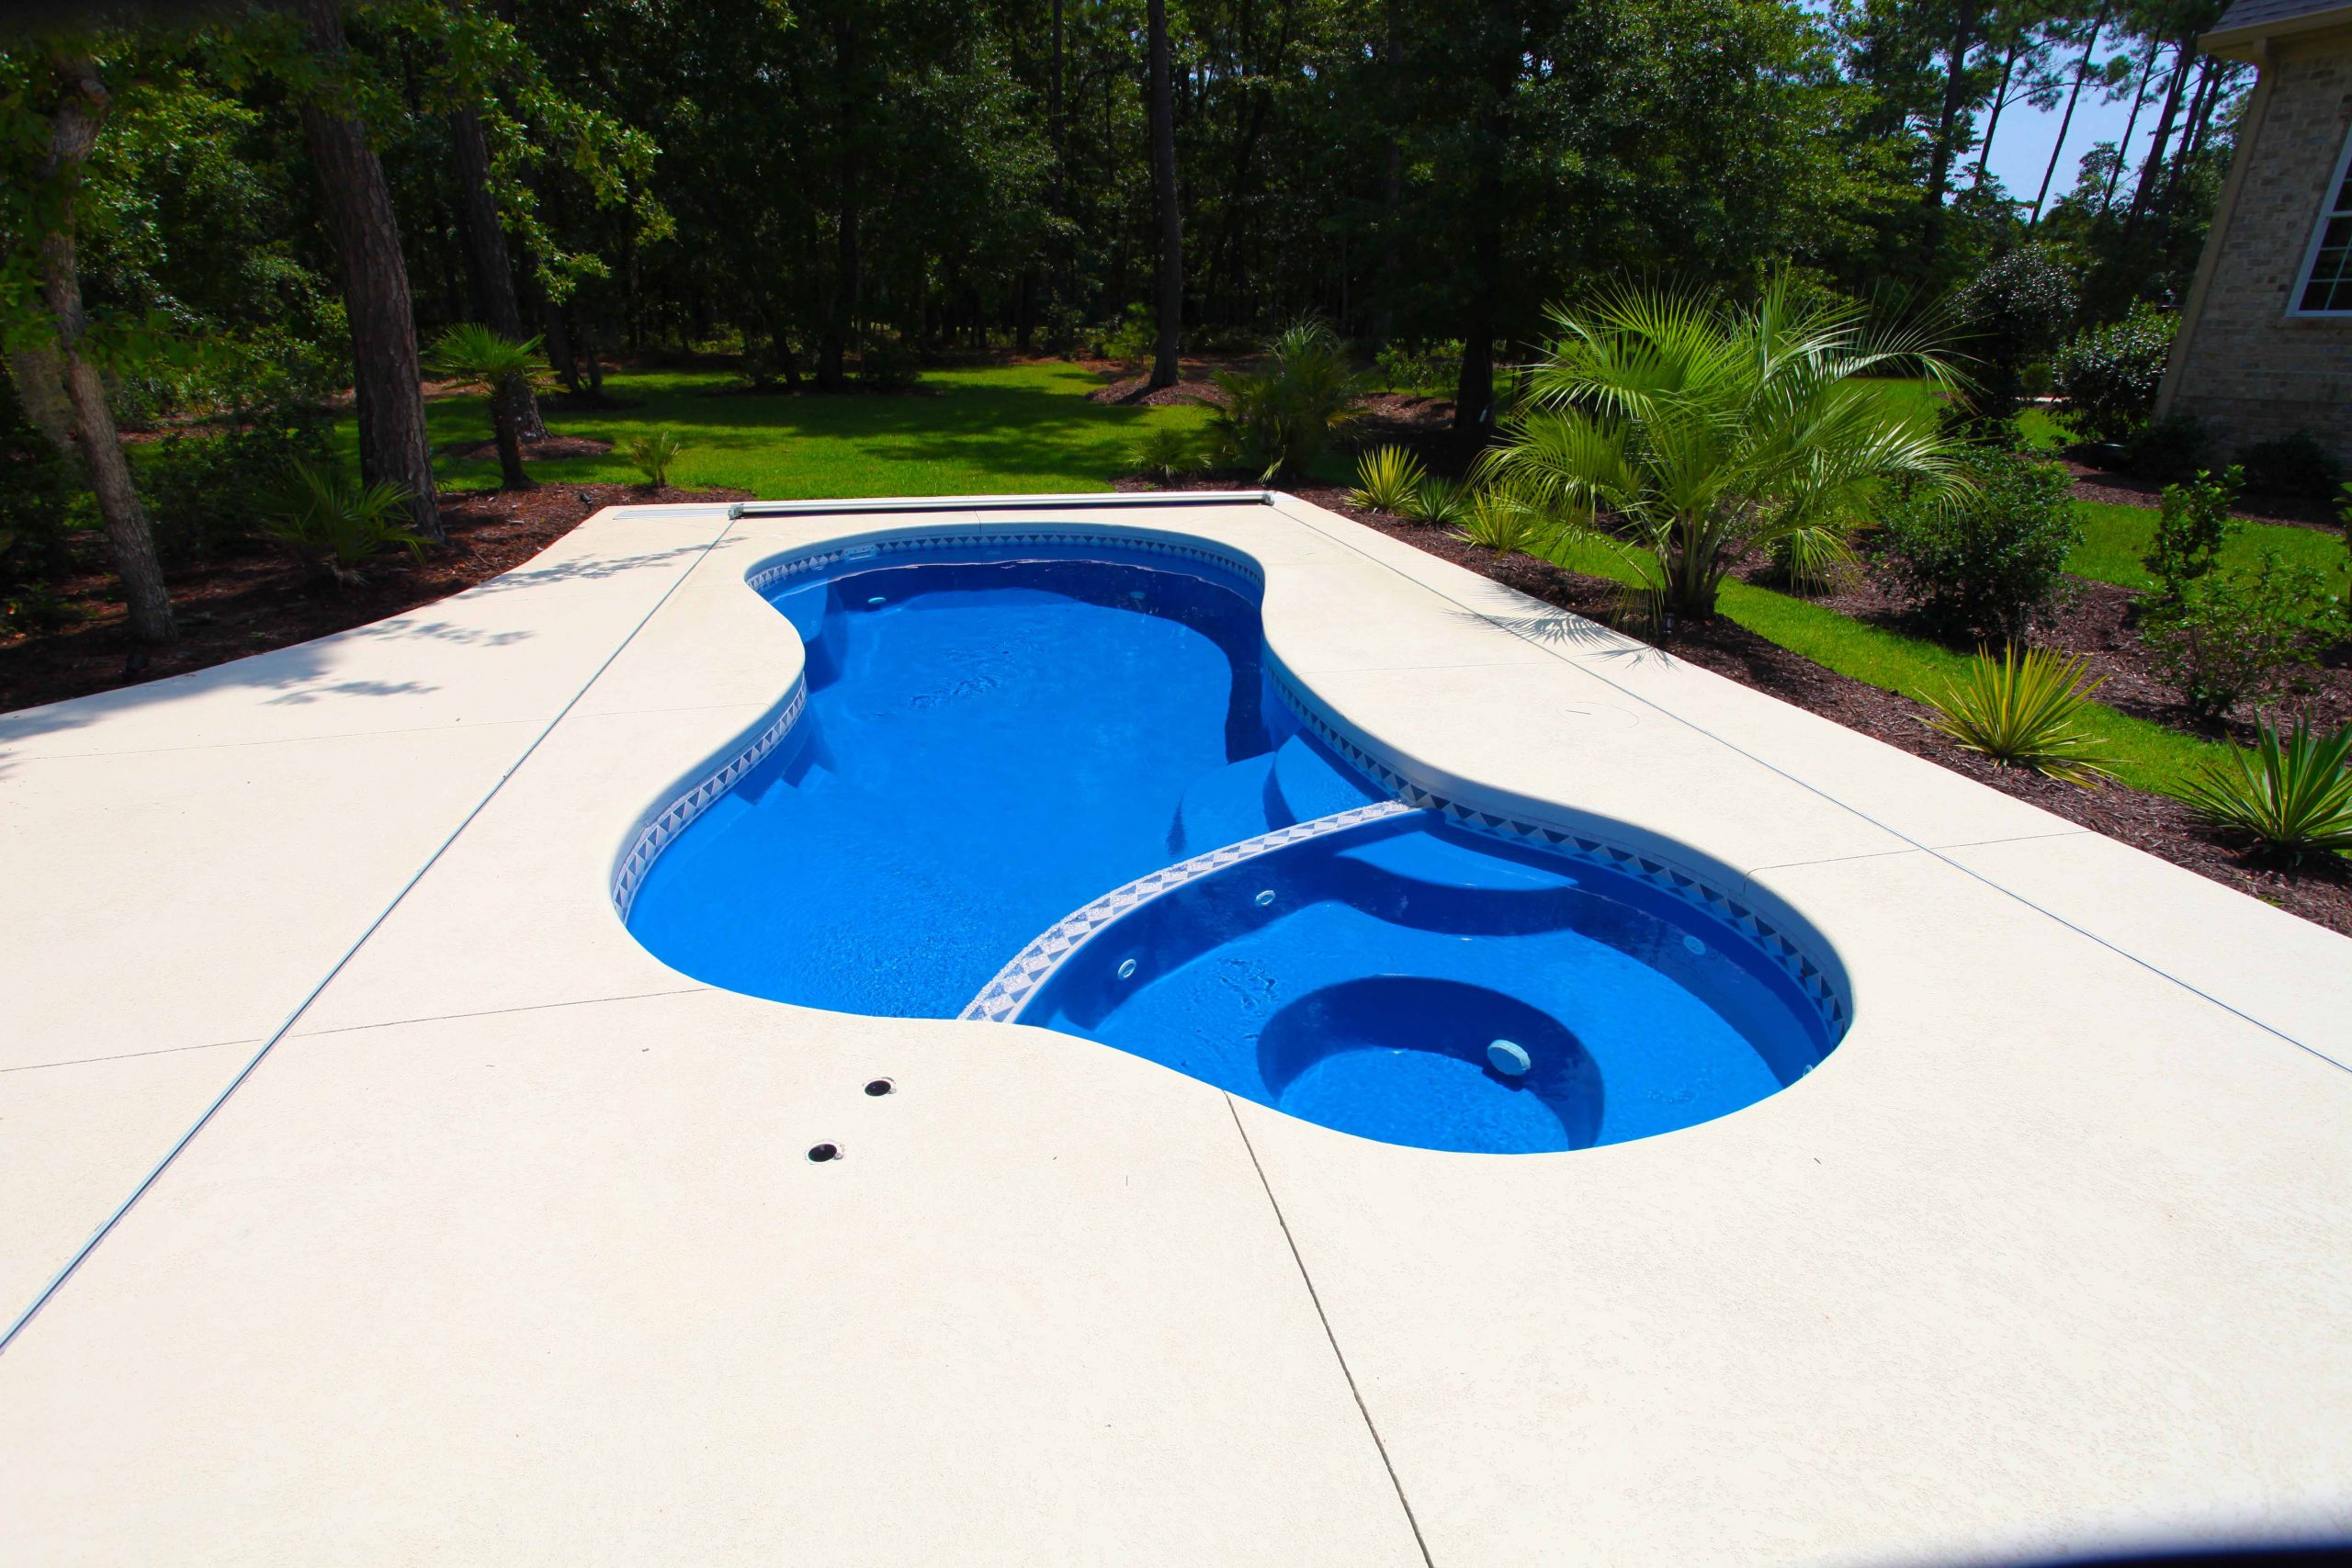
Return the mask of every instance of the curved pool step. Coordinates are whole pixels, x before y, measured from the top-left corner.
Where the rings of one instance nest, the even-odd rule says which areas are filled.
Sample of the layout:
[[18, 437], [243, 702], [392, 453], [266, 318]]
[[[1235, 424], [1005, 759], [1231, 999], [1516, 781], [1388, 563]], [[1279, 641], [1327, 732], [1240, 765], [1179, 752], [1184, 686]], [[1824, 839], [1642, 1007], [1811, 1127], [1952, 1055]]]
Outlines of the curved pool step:
[[1263, 754], [1231, 763], [1195, 779], [1184, 791], [1170, 828], [1168, 849], [1181, 859], [1265, 833], [1274, 828], [1288, 825], [1291, 818], [1269, 819], [1275, 757]]
[[1300, 733], [1288, 739], [1274, 753], [1267, 809], [1272, 827], [1307, 821], [1382, 801], [1388, 796], [1308, 736]]

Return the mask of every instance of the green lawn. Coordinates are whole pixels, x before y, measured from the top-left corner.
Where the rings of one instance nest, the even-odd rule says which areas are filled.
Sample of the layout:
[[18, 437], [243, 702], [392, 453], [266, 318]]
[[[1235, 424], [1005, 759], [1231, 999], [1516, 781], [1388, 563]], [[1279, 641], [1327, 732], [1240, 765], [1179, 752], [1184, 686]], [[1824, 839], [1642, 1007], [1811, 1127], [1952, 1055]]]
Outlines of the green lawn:
[[[1074, 365], [1036, 364], [925, 373], [921, 391], [906, 395], [751, 395], [734, 391], [735, 378], [719, 371], [649, 372], [609, 376], [606, 391], [637, 406], [548, 417], [551, 433], [607, 438], [623, 449], [631, 437], [665, 426], [687, 445], [671, 479], [680, 488], [721, 487], [747, 491], [764, 498], [820, 499], [897, 495], [1105, 491], [1129, 467], [1128, 454], [1148, 424], [1198, 427], [1210, 412], [1198, 405], [1148, 409], [1092, 404], [1083, 395], [1100, 383]], [[428, 432], [435, 450], [490, 438], [484, 400], [467, 396], [428, 405]], [[639, 473], [619, 449], [609, 457], [532, 462], [531, 473], [543, 482], [635, 481]], [[441, 483], [460, 489], [495, 486], [499, 476], [494, 457], [463, 462], [442, 457], [435, 466]], [[338, 434], [356, 461], [356, 433], [346, 421]]]
[[[2068, 558], [2067, 569], [2075, 575], [2139, 589], [2153, 588], [2154, 581], [2142, 563], [2153, 542], [2157, 509], [2123, 503], [2079, 502], [2076, 506], [2083, 525], [2083, 540]], [[2345, 539], [2333, 531], [2247, 522], [2226, 547], [2222, 559], [2226, 567], [2251, 568], [2266, 550], [2276, 550], [2285, 561], [2317, 568], [2333, 586], [2343, 583], [2347, 559]]]
[[[1919, 700], [1947, 689], [1969, 664], [1969, 656], [1941, 645], [1875, 626], [1804, 599], [1735, 581], [1724, 584], [1717, 604], [1720, 614], [1767, 640], [1842, 674]], [[2086, 710], [2086, 726], [2105, 742], [2120, 778], [2135, 787], [2166, 793], [2196, 767], [2226, 755], [2229, 748], [2179, 733], [2094, 703]], [[1569, 547], [1552, 558], [1569, 570], [1623, 581], [1634, 576], [1623, 558], [1604, 545], [1587, 543]]]

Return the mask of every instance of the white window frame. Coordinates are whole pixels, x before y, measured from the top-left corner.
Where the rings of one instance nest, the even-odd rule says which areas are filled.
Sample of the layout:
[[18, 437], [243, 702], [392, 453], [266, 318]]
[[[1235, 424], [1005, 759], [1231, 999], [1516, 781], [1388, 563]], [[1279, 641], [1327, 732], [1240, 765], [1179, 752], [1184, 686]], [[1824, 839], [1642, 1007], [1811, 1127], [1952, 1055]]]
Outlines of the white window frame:
[[[2304, 310], [2301, 302], [2309, 289], [2330, 220], [2338, 217], [2352, 217], [2352, 194], [2344, 191], [2347, 172], [2352, 170], [2352, 131], [2347, 131], [2345, 144], [2334, 164], [2332, 175], [2321, 196], [2321, 209], [2313, 224], [2304, 256], [2288, 297], [2288, 316], [2320, 320], [2352, 319], [2352, 307], [2324, 310]], [[2348, 204], [2340, 208], [2335, 205], [2342, 195]]]

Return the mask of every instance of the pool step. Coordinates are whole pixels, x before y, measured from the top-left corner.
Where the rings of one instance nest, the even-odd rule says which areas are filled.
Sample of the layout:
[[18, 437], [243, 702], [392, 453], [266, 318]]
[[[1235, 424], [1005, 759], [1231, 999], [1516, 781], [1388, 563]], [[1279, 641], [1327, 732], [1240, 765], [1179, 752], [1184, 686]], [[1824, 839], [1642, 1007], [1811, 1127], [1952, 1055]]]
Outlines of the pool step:
[[1387, 798], [1317, 741], [1301, 733], [1286, 740], [1275, 753], [1268, 795], [1268, 814], [1272, 827], [1305, 821], [1364, 806]]
[[1228, 764], [1194, 780], [1182, 795], [1169, 837], [1170, 852], [1182, 859], [1261, 834], [1288, 822], [1268, 820], [1275, 758], [1261, 755]]

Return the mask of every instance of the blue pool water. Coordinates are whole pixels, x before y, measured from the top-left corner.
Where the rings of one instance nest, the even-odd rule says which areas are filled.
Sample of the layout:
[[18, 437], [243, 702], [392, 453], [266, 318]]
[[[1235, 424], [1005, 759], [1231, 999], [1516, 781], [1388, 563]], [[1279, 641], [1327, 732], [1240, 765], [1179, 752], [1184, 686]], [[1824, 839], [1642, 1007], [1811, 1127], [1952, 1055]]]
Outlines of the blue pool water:
[[[777, 749], [676, 837], [646, 874], [628, 913], [630, 929], [657, 956], [712, 984], [794, 1003], [871, 1014], [953, 1017], [1036, 935], [1100, 895], [1191, 855], [1385, 797], [1303, 729], [1265, 678], [1254, 583], [1194, 560], [1090, 546], [966, 544], [890, 553], [787, 577], [768, 595], [808, 644], [808, 711]], [[1021, 1017], [1162, 1062], [1228, 1090], [1351, 1133], [1400, 1143], [1497, 1153], [1570, 1148], [1645, 1135], [1722, 1115], [1794, 1080], [1831, 1047], [1818, 1014], [1789, 977], [1736, 931], [1631, 878], [1450, 827], [1432, 812], [1410, 812], [1301, 842], [1187, 884], [1102, 929], [1026, 1004]], [[1514, 1079], [1487, 1065], [1493, 1040], [1515, 1041], [1533, 1065]]]

